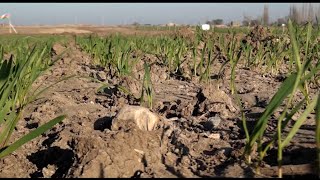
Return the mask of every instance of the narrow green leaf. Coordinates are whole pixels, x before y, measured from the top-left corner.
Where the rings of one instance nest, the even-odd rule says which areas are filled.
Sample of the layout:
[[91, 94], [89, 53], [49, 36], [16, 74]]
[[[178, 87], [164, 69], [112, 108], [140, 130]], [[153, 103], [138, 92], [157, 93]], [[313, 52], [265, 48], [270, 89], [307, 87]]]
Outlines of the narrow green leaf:
[[281, 146], [284, 147], [290, 142], [293, 137], [297, 132], [303, 123], [306, 119], [308, 115], [312, 112], [317, 104], [318, 99], [319, 95], [317, 95], [313, 100], [307, 107], [306, 109], [302, 114], [296, 121], [296, 122], [292, 128], [287, 136], [282, 143]]
[[259, 135], [261, 135], [265, 130], [268, 120], [270, 116], [274, 111], [275, 109], [279, 107], [285, 98], [291, 93], [293, 89], [293, 85], [296, 79], [297, 75], [296, 73], [292, 74], [282, 83], [282, 84], [275, 95], [274, 95], [269, 104], [264, 112], [262, 116], [258, 121], [254, 128], [253, 132], [252, 133], [252, 137], [250, 138], [250, 142], [248, 148], [250, 149], [256, 141]]
[[37, 129], [29, 133], [18, 140], [12, 144], [7, 147], [2, 149], [0, 153], [0, 158], [4, 157], [4, 156], [8, 155], [26, 143], [37, 137], [54, 126], [56, 124], [62, 121], [66, 116], [64, 115], [62, 115], [37, 128]]

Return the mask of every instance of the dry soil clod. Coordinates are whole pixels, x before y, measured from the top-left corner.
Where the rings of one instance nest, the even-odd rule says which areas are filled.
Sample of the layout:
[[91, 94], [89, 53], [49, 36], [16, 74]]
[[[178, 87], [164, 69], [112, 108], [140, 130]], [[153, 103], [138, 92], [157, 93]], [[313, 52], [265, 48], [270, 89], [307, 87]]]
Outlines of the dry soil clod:
[[118, 130], [123, 128], [125, 129], [130, 128], [131, 124], [136, 126], [141, 130], [150, 131], [155, 130], [158, 124], [159, 120], [160, 120], [158, 116], [152, 112], [147, 108], [139, 106], [126, 105], [118, 112], [117, 116], [113, 122], [112, 123], [112, 130]]

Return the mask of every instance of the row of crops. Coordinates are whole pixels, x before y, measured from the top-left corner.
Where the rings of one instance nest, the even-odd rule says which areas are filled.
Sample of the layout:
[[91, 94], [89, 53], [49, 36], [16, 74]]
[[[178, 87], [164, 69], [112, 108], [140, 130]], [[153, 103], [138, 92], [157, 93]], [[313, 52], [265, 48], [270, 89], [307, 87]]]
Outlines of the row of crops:
[[37, 87], [37, 89], [31, 91], [32, 85], [38, 77], [39, 77], [55, 63], [60, 58], [53, 59], [51, 56], [51, 50], [54, 43], [61, 40], [61, 37], [51, 37], [37, 36], [35, 37], [13, 36], [0, 37], [0, 97], [0, 158], [1, 158], [11, 153], [21, 146], [49, 129], [54, 125], [63, 120], [66, 116], [60, 116], [39, 127], [35, 130], [29, 133], [12, 143], [10, 143], [10, 138], [15, 129], [17, 122], [21, 119], [21, 115], [25, 107], [37, 98], [41, 94], [49, 87]]
[[[227, 65], [231, 70], [230, 86], [231, 92], [241, 107], [242, 103], [237, 94], [237, 88], [235, 82], [237, 68], [247, 68], [253, 70], [258, 70], [263, 74], [267, 74], [276, 75], [283, 71], [281, 68], [286, 67], [286, 77], [282, 84], [266, 108], [263, 114], [257, 122], [252, 132], [248, 132], [244, 111], [242, 111], [242, 116], [243, 127], [246, 133], [246, 145], [244, 156], [249, 164], [257, 163], [260, 164], [270, 148], [277, 147], [278, 151], [279, 177], [282, 177], [282, 156], [283, 150], [289, 143], [307, 118], [310, 113], [316, 113], [316, 132], [315, 137], [318, 150], [318, 167], [320, 167], [320, 100], [319, 91], [314, 94], [310, 94], [310, 86], [319, 88], [320, 69], [319, 38], [319, 27], [314, 27], [310, 24], [302, 27], [292, 24], [290, 20], [288, 28], [284, 33], [275, 33], [263, 40], [254, 41], [240, 35], [235, 31], [230, 30], [226, 33], [206, 32], [202, 31], [197, 27], [193, 38], [184, 38], [178, 35], [156, 36], [151, 37], [141, 36], [126, 36], [117, 34], [106, 37], [90, 36], [76, 36], [75, 40], [81, 50], [87, 53], [92, 57], [93, 63], [102, 67], [111, 67], [117, 70], [119, 76], [129, 76], [133, 70], [134, 64], [141, 60], [142, 54], [151, 54], [155, 56], [169, 69], [169, 73], [178, 73], [182, 74], [191, 72], [190, 77], [197, 77], [202, 82], [208, 83], [211, 79], [212, 70], [217, 63], [217, 59], [224, 57], [225, 59], [220, 68], [219, 75]], [[264, 140], [267, 124], [272, 114], [284, 103], [284, 109], [277, 121], [277, 129], [271, 140]], [[292, 117], [299, 111], [303, 111], [295, 122], [289, 133], [283, 133], [284, 129], [292, 121]], [[258, 159], [251, 159], [250, 155], [254, 150], [254, 144], [258, 144]], [[300, 101], [294, 101], [294, 98], [297, 93], [303, 93], [304, 99]], [[190, 71], [183, 72], [181, 68], [183, 63], [187, 64]], [[145, 74], [152, 76], [147, 68]], [[151, 65], [146, 62], [147, 67]], [[151, 94], [149, 98], [152, 103]]]

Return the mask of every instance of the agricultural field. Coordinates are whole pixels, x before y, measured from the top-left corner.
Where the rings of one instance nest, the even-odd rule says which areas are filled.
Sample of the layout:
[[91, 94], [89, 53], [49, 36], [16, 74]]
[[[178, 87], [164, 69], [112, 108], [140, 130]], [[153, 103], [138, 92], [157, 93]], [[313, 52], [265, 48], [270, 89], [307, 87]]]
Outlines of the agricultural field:
[[97, 27], [16, 27], [20, 34], [12, 35], [0, 30], [0, 107], [0, 177], [142, 177], [320, 177], [320, 51], [320, 26], [310, 25], [298, 26], [290, 22], [284, 32], [281, 28], [257, 26], [253, 28], [233, 28], [203, 31], [198, 27], [186, 27], [170, 29], [160, 28], [112, 27], [107, 28]]

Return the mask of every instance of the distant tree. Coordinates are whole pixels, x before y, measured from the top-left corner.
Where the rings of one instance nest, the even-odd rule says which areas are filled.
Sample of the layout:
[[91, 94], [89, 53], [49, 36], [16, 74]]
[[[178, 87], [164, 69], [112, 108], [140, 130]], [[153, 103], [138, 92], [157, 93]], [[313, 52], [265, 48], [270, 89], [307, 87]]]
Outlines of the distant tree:
[[278, 18], [277, 21], [277, 25], [280, 26], [283, 24], [286, 24], [288, 22], [284, 19], [286, 18]]
[[223, 19], [216, 19], [212, 20], [213, 25], [222, 25], [223, 23]]
[[320, 14], [319, 13], [319, 9], [315, 8], [314, 10], [314, 5], [311, 3], [303, 3], [301, 7], [299, 8], [295, 5], [291, 5], [289, 11], [289, 18], [294, 22], [298, 24], [305, 24], [308, 22], [316, 23], [316, 18], [318, 18]]
[[317, 22], [318, 20], [319, 22], [320, 18], [319, 20], [320, 16], [320, 7], [319, 5], [315, 13], [316, 18], [315, 16]]
[[247, 16], [244, 14], [242, 24], [244, 26], [250, 26], [251, 21], [251, 17]]
[[308, 22], [313, 22], [314, 16], [315, 15], [312, 4], [310, 2], [308, 12]]
[[302, 8], [301, 15], [301, 21], [306, 21], [308, 15], [307, 4], [308, 3], [303, 3], [302, 7], [301, 10]]
[[137, 26], [141, 25], [137, 22], [132, 23], [133, 26]]
[[204, 23], [209, 24], [210, 24], [211, 26], [212, 22], [208, 20]]
[[263, 17], [263, 25], [267, 26], [269, 23], [269, 18], [268, 5], [266, 5], [264, 6]]
[[243, 26], [249, 26], [250, 25], [250, 21], [246, 20], [243, 20], [242, 23]]
[[297, 7], [295, 5], [291, 5], [293, 6], [290, 6], [289, 17], [293, 22], [300, 24], [301, 22], [301, 16], [299, 12]]
[[276, 21], [272, 22], [270, 22], [269, 25], [272, 26], [278, 26], [278, 22]]
[[261, 24], [261, 20], [259, 19], [255, 19], [250, 21], [250, 26], [262, 25]]

